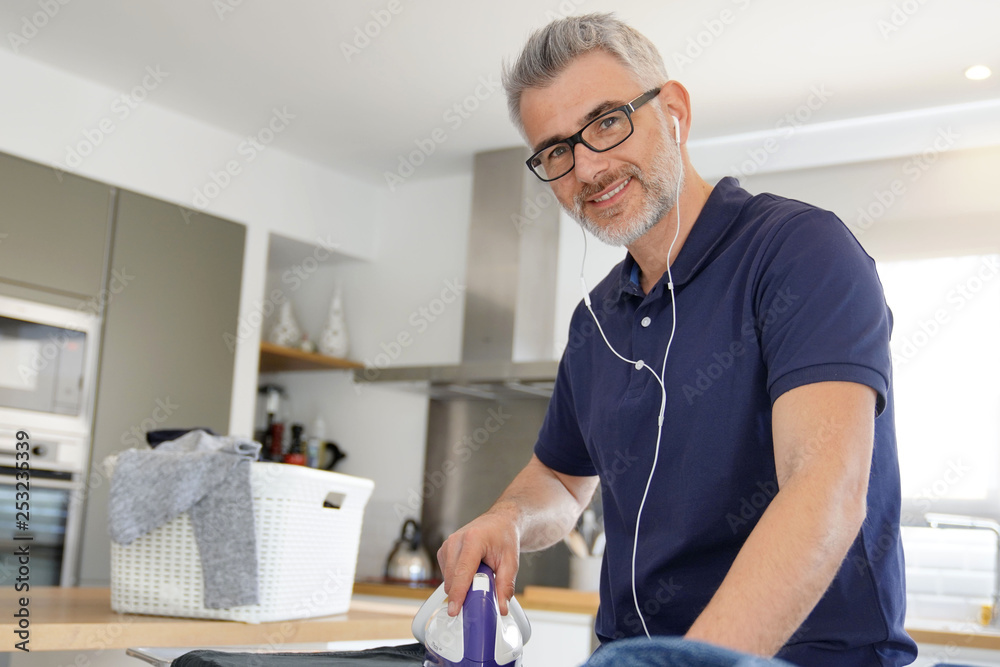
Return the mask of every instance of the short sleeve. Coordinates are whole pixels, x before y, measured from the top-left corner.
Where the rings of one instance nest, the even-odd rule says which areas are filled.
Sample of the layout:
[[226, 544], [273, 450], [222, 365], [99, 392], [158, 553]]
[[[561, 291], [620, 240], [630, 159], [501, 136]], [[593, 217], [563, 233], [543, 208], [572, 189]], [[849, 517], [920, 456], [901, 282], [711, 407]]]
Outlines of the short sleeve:
[[772, 404], [781, 394], [799, 386], [824, 381], [850, 381], [872, 387], [877, 393], [877, 415], [885, 408], [891, 377], [891, 357], [889, 347], [891, 317], [873, 261], [842, 222], [831, 213], [816, 208], [793, 216], [776, 227], [762, 254], [755, 303], [755, 324], [767, 373], [767, 387]]
[[573, 390], [568, 360], [565, 351], [560, 362], [553, 391], [534, 451], [541, 462], [553, 470], [564, 474], [578, 476], [595, 476], [597, 472], [586, 446], [580, 429], [573, 397]]

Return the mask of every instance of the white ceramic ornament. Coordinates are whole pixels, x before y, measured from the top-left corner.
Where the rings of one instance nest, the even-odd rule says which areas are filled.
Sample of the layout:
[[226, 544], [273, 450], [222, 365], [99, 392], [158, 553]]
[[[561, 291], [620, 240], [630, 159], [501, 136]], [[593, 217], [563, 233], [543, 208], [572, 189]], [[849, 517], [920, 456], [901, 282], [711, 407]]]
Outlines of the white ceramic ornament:
[[341, 290], [338, 285], [331, 301], [331, 305], [326, 327], [322, 333], [319, 343], [319, 351], [326, 355], [336, 357], [346, 357], [349, 347], [349, 341], [344, 314]]
[[270, 342], [284, 346], [298, 346], [302, 338], [302, 334], [301, 329], [295, 319], [292, 310], [292, 306], [290, 301], [285, 301], [282, 305], [279, 315], [278, 321], [272, 329], [269, 338]]

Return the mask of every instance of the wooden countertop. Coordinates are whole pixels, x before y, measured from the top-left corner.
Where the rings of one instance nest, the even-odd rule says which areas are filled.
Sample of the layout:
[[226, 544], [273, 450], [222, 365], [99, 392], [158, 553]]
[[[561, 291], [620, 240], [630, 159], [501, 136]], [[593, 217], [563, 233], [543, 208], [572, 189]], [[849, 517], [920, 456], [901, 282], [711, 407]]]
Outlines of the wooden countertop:
[[[412, 636], [410, 626], [415, 609], [388, 603], [354, 602], [347, 614], [319, 618], [258, 624], [200, 619], [189, 619], [114, 613], [110, 606], [110, 590], [106, 588], [82, 588], [32, 587], [29, 593], [30, 634], [28, 647], [32, 651], [121, 649], [142, 646], [179, 647], [282, 644], [367, 639], [398, 639]], [[14, 651], [18, 619], [12, 616], [19, 609], [18, 598], [24, 595], [15, 593], [11, 587], [0, 590], [0, 651]]]
[[[110, 591], [106, 588], [74, 588], [40, 587], [29, 592], [29, 648], [33, 651], [122, 649], [141, 646], [180, 647], [214, 646], [273, 645], [369, 639], [395, 639], [409, 637], [414, 608], [390, 603], [354, 601], [346, 614], [319, 618], [258, 624], [200, 619], [191, 619], [114, 613], [110, 607]], [[907, 630], [916, 642], [1000, 651], [1000, 630], [972, 625], [930, 621], [907, 622]], [[598, 604], [598, 593], [528, 585], [518, 599], [525, 609], [594, 615]], [[0, 651], [12, 651], [16, 642], [18, 599], [21, 595], [8, 588], [0, 589], [0, 637], [4, 638]], [[357, 582], [354, 589], [355, 594], [421, 600], [430, 595], [432, 589], [388, 584]]]
[[977, 624], [946, 621], [908, 619], [906, 625], [907, 632], [918, 643], [1000, 651], [1000, 628], [992, 627], [984, 627]]
[[[524, 609], [586, 614], [592, 616], [596, 614], [599, 603], [599, 594], [595, 592], [579, 591], [562, 588], [537, 586], [526, 586], [523, 592], [515, 597]], [[354, 594], [418, 600], [424, 600], [431, 595], [436, 587], [417, 587], [398, 584], [359, 581], [354, 584]]]

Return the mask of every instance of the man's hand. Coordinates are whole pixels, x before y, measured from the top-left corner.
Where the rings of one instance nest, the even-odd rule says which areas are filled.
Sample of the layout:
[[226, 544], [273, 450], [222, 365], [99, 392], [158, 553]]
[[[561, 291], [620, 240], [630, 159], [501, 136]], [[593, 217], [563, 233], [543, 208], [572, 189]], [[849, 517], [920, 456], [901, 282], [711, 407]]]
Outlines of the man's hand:
[[481, 561], [494, 570], [501, 614], [506, 614], [508, 601], [514, 594], [514, 584], [519, 562], [520, 540], [516, 527], [518, 510], [507, 503], [499, 503], [487, 512], [453, 534], [446, 540], [437, 553], [438, 561], [445, 580], [445, 590], [449, 597], [449, 614], [454, 616], [458, 613]]
[[507, 614], [508, 600], [513, 596], [520, 551], [537, 551], [555, 544], [567, 534], [591, 500], [599, 482], [597, 477], [579, 477], [555, 472], [534, 456], [511, 483], [491, 509], [449, 537], [438, 551], [438, 561], [445, 580], [445, 590], [449, 598], [449, 615], [456, 616], [460, 610], [480, 562], [484, 562], [494, 570], [501, 614]]

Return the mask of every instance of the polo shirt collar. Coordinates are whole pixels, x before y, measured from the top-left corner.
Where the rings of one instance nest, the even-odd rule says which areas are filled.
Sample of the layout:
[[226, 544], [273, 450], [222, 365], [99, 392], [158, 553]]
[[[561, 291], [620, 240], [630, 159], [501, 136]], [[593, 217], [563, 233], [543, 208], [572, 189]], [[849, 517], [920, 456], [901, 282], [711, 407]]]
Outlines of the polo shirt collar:
[[[674, 284], [679, 287], [690, 281], [709, 261], [713, 251], [723, 240], [736, 222], [743, 206], [751, 197], [750, 193], [740, 187], [738, 181], [732, 177], [725, 177], [714, 187], [694, 224], [671, 269]], [[639, 283], [639, 267], [629, 252], [621, 266], [619, 285], [619, 296], [626, 294], [644, 296]], [[665, 283], [667, 278], [665, 274], [660, 281]]]

